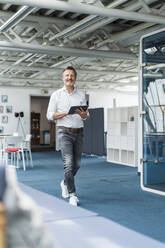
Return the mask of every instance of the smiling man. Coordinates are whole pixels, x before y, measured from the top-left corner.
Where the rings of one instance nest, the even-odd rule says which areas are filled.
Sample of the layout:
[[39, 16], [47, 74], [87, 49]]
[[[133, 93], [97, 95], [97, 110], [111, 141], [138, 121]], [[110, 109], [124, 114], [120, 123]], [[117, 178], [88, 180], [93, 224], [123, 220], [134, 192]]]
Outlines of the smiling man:
[[80, 166], [83, 144], [83, 135], [84, 137], [83, 129], [84, 125], [83, 121], [90, 117], [89, 116], [88, 110], [84, 111], [83, 108], [77, 108], [74, 114], [68, 114], [70, 107], [75, 106], [81, 106], [86, 105], [85, 93], [76, 89], [75, 85], [77, 74], [76, 70], [73, 67], [69, 66], [63, 70], [62, 78], [64, 83], [64, 87], [54, 92], [52, 95], [48, 106], [47, 115], [48, 120], [52, 120], [56, 122], [58, 139], [59, 139], [60, 148], [62, 156], [64, 168], [64, 179], [61, 183], [62, 195], [63, 198], [69, 198], [69, 203], [72, 205], [77, 206], [79, 200], [76, 191], [74, 178]]

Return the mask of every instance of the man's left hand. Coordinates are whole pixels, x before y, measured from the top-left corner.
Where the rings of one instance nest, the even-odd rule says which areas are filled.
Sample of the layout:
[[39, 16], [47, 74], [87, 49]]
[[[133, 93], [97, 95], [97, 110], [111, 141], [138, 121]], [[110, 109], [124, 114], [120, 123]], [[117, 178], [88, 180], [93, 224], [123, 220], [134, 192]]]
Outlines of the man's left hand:
[[88, 117], [88, 110], [84, 111], [81, 107], [80, 109], [76, 109], [75, 112], [80, 115], [81, 118], [83, 119], [87, 119]]

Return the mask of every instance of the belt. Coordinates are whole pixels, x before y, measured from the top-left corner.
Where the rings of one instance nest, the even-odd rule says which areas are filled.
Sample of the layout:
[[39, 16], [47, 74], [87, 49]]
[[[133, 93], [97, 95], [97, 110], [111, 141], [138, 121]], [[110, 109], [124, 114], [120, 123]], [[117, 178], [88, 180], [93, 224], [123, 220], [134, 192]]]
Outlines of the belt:
[[83, 132], [83, 128], [70, 128], [62, 126], [59, 126], [57, 127], [66, 131], [69, 131], [73, 133], [82, 133]]

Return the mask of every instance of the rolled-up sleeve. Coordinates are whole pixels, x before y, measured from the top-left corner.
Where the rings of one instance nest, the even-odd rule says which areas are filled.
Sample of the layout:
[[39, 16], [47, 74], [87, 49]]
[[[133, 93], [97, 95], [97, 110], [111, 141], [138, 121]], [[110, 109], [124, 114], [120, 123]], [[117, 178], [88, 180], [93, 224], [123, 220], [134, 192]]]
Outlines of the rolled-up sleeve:
[[56, 93], [56, 92], [55, 92], [51, 95], [48, 107], [46, 116], [48, 120], [54, 120], [53, 116], [57, 109]]

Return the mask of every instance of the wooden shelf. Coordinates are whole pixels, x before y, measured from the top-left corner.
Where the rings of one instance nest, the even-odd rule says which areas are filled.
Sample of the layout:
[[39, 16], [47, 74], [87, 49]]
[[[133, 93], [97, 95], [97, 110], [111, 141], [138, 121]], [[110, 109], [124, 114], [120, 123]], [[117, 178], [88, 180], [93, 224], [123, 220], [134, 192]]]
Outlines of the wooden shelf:
[[31, 145], [39, 145], [40, 143], [40, 113], [36, 113], [32, 112], [31, 115], [31, 135], [32, 133]]

